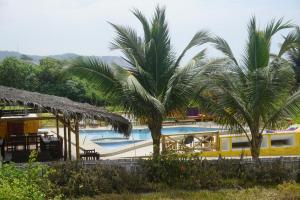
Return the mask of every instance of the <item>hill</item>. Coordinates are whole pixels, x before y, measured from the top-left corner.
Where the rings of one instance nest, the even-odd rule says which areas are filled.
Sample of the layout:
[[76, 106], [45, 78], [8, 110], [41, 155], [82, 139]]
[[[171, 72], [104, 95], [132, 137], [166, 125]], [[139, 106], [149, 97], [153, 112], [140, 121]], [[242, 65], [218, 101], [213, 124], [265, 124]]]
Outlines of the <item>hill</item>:
[[[1, 61], [7, 57], [15, 57], [21, 59], [28, 60], [34, 63], [39, 63], [40, 60], [46, 57], [50, 57], [61, 61], [70, 60], [80, 56], [82, 56], [77, 54], [72, 53], [68, 53], [55, 55], [42, 56], [36, 55], [29, 55], [23, 54], [19, 52], [13, 51], [0, 51], [0, 61]], [[104, 62], [109, 64], [114, 63], [124, 66], [125, 66], [129, 65], [120, 57], [116, 56], [95, 56]]]

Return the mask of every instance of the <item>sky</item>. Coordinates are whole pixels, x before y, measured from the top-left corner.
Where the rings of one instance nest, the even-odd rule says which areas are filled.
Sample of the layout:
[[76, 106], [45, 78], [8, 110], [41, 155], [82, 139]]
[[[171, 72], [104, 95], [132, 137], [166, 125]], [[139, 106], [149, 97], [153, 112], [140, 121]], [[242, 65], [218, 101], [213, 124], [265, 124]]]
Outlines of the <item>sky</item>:
[[[172, 44], [178, 55], [184, 48], [195, 33], [200, 30], [207, 30], [214, 34], [221, 36], [229, 43], [235, 54], [240, 55], [244, 50], [247, 34], [247, 24], [251, 16], [255, 15], [261, 27], [265, 26], [267, 22], [274, 18], [284, 17], [285, 20], [290, 20], [295, 24], [300, 25], [300, 0], [204, 0], [0, 0], [0, 50], [18, 51], [25, 54], [46, 55], [50, 55], [66, 53], [74, 53], [82, 55], [94, 55], [98, 56], [121, 55], [119, 51], [110, 51], [109, 46], [115, 35], [114, 31], [108, 22], [130, 26], [136, 29], [141, 36], [142, 31], [142, 27], [129, 10], [135, 8], [140, 9], [147, 17], [151, 17], [156, 5], [165, 6], [167, 18], [169, 25]], [[280, 33], [273, 41], [272, 51], [277, 52], [282, 35], [286, 34], [286, 31]], [[203, 49], [205, 47], [199, 47], [190, 52], [189, 56]], [[211, 50], [212, 55], [215, 53]]]

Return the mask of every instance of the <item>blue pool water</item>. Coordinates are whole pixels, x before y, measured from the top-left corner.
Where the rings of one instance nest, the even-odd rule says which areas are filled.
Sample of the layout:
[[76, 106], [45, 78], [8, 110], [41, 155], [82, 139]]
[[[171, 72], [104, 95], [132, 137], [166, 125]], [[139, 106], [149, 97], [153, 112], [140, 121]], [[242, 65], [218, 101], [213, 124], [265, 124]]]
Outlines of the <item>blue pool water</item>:
[[[124, 138], [123, 135], [112, 130], [81, 130], [80, 133], [81, 137], [85, 137], [88, 139], [111, 138], [113, 139]], [[211, 128], [191, 127], [172, 127], [170, 128], [163, 128], [162, 130], [162, 134], [167, 134], [165, 135], [172, 134], [177, 134], [188, 133], [199, 132], [212, 131], [219, 130], [215, 128]], [[133, 129], [131, 133], [130, 139], [139, 140], [146, 140], [151, 139], [151, 134], [149, 130], [150, 129]]]
[[97, 144], [106, 149], [116, 149], [118, 148], [127, 146], [127, 145], [136, 143], [142, 141], [140, 140], [137, 141], [133, 140], [122, 140], [124, 141], [120, 141], [116, 142], [117, 141], [111, 142], [103, 142], [105, 141], [99, 142], [94, 142]]
[[[87, 139], [92, 140], [98, 140], [94, 142], [96, 143], [102, 147], [105, 148], [109, 149], [113, 149], [121, 147], [141, 141], [146, 140], [150, 140], [151, 138], [151, 134], [149, 130], [150, 129], [133, 129], [129, 138], [127, 138], [123, 137], [123, 135], [112, 130], [81, 130], [80, 132], [80, 136]], [[170, 127], [168, 128], [163, 128], [162, 130], [162, 134], [169, 135], [174, 134], [191, 133], [198, 132], [215, 131], [219, 129], [213, 128], [191, 127]]]

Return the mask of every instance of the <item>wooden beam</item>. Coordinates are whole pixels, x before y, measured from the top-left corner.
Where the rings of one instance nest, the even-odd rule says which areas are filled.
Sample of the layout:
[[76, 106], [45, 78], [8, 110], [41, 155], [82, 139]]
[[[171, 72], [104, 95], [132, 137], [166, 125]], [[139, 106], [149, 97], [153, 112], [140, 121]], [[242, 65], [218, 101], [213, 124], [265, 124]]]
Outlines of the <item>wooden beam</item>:
[[59, 121], [57, 116], [56, 121], [56, 131], [58, 137], [59, 135]]
[[66, 128], [66, 124], [64, 124], [64, 161], [68, 160], [67, 159], [67, 137]]
[[69, 119], [67, 123], [68, 129], [68, 156], [70, 161], [72, 159], [71, 150], [71, 127], [70, 129], [71, 125], [70, 121]]
[[14, 116], [20, 114], [36, 114], [45, 113], [49, 113], [48, 111], [44, 111], [39, 109], [31, 109], [25, 108], [27, 109], [19, 109], [3, 110], [1, 112], [2, 114], [8, 116]]
[[[62, 117], [58, 117], [59, 121], [64, 124], [66, 124], [71, 131], [75, 133], [75, 129], [72, 128], [70, 121], [68, 120], [68, 122], [66, 122]], [[69, 123], [69, 124], [68, 123]], [[70, 125], [69, 124], [70, 124]]]
[[165, 153], [166, 151], [166, 143], [165, 145], [166, 141], [165, 137], [166, 136], [162, 135], [162, 153]]
[[47, 120], [56, 119], [56, 117], [52, 116], [54, 117], [2, 117], [1, 120], [4, 121], [19, 121], [34, 120]]
[[76, 147], [76, 159], [79, 160], [80, 160], [80, 156], [79, 141], [79, 125], [78, 121], [75, 121], [75, 137], [76, 143], [75, 141]]

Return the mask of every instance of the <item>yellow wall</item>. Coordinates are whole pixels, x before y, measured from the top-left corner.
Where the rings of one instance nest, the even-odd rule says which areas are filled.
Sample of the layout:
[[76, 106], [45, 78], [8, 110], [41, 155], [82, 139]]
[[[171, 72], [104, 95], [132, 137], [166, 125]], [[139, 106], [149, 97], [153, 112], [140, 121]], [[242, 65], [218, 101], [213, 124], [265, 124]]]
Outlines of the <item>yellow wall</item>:
[[7, 123], [5, 121], [1, 121], [0, 124], [0, 138], [4, 138], [6, 136], [7, 132]]
[[39, 126], [39, 121], [37, 120], [27, 120], [29, 121], [25, 121], [24, 124], [24, 132], [27, 133], [37, 133]]
[[[296, 132], [292, 133], [291, 132], [287, 133], [284, 133], [266, 134], [263, 136], [268, 138], [268, 146], [265, 148], [261, 148], [260, 155], [261, 156], [283, 156], [296, 155], [300, 155], [300, 132]], [[200, 156], [207, 157], [217, 157], [220, 155], [223, 157], [238, 157], [242, 154], [245, 156], [251, 156], [251, 153], [249, 148], [242, 150], [232, 150], [232, 138], [237, 137], [243, 137], [241, 136], [229, 136], [227, 137], [221, 137], [220, 140], [222, 140], [222, 138], [229, 138], [230, 142], [229, 143], [229, 150], [227, 151], [205, 151], [200, 153]], [[271, 144], [271, 139], [272, 135], [281, 136], [287, 135], [288, 134], [293, 134], [295, 138], [294, 144], [292, 146], [284, 147], [272, 147]]]
[[[27, 133], [37, 133], [39, 126], [39, 121], [37, 120], [27, 120], [25, 121], [24, 122], [24, 131], [25, 135]], [[7, 122], [5, 121], [1, 121], [0, 124], [0, 138], [4, 138], [7, 134]]]

